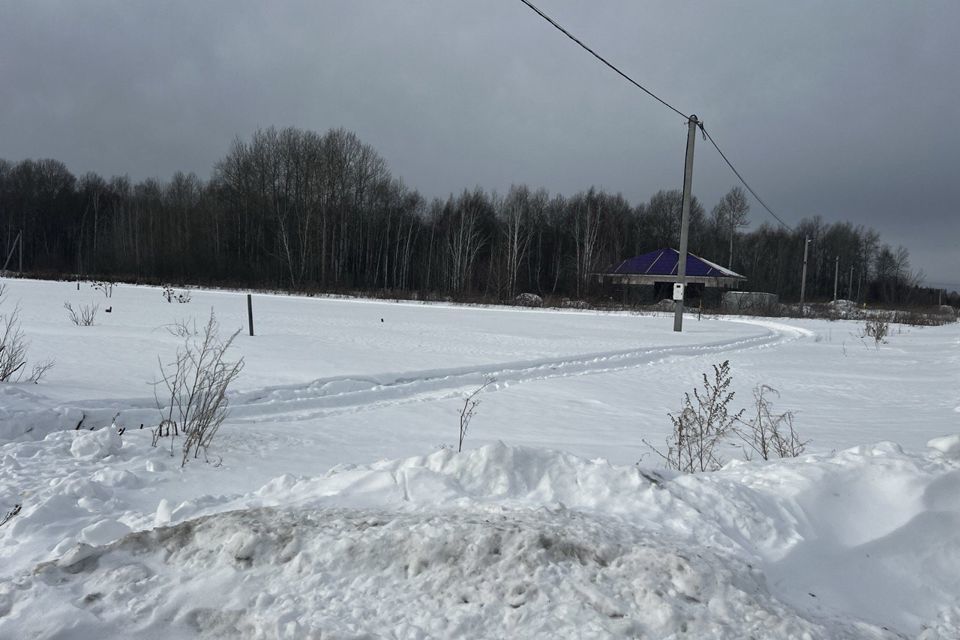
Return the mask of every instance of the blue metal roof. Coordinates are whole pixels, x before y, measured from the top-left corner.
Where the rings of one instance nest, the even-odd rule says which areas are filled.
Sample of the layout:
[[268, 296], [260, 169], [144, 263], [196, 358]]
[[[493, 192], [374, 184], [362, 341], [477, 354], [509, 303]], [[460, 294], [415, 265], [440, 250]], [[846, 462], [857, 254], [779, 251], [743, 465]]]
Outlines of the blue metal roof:
[[[679, 259], [679, 252], [671, 247], [651, 252], [625, 260], [608, 272], [612, 274], [630, 274], [676, 276]], [[688, 252], [686, 264], [686, 275], [700, 277], [726, 277], [745, 278], [743, 276]]]

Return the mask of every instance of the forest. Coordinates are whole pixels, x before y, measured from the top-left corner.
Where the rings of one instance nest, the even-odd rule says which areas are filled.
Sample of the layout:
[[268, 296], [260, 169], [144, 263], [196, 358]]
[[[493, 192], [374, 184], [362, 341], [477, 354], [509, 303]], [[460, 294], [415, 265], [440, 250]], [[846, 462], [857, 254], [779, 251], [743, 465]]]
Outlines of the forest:
[[[167, 183], [152, 178], [135, 183], [125, 176], [105, 178], [92, 172], [76, 177], [58, 159], [0, 161], [0, 245], [6, 270], [46, 277], [78, 277], [149, 283], [174, 283], [465, 300], [508, 301], [524, 291], [547, 297], [598, 300], [602, 295], [590, 275], [637, 254], [678, 245], [681, 202], [680, 190], [660, 190], [640, 204], [595, 188], [570, 195], [551, 194], [540, 188], [516, 184], [503, 194], [476, 188], [429, 200], [394, 176], [381, 156], [351, 132], [335, 128], [323, 134], [292, 128], [256, 131], [248, 140], [236, 138], [207, 181], [192, 173], [177, 172]], [[803, 220], [792, 229], [749, 221], [750, 203], [741, 187], [734, 187], [709, 209], [694, 196], [691, 209], [690, 251], [747, 276], [744, 289], [777, 293], [786, 301], [799, 299], [804, 239], [810, 237], [806, 298], [814, 302], [833, 298], [835, 268], [839, 269], [839, 297], [892, 305], [937, 304], [937, 291], [922, 287], [923, 274], [912, 270], [907, 249], [883, 242], [875, 230], [848, 222], [824, 222], [819, 216]]]

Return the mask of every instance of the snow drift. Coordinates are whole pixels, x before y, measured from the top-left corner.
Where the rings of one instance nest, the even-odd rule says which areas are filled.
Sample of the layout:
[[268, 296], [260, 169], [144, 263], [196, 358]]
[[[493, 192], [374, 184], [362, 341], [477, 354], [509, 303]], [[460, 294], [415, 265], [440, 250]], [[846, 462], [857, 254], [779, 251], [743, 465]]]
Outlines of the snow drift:
[[[111, 519], [83, 528], [73, 545], [60, 545], [30, 571], [19, 572], [0, 583], [0, 637], [242, 637], [261, 638], [394, 637], [399, 638], [504, 637], [891, 638], [920, 634], [924, 638], [956, 638], [956, 596], [960, 589], [960, 458], [939, 440], [928, 455], [909, 454], [888, 443], [778, 463], [730, 465], [718, 473], [679, 477], [558, 452], [499, 444], [460, 454], [445, 450], [423, 457], [336, 468], [319, 478], [278, 477], [251, 495], [210, 497], [174, 507], [164, 502], [152, 516], [167, 525], [133, 531]], [[120, 493], [107, 488], [150, 482], [146, 470], [120, 478], [103, 478], [88, 492], [72, 486], [70, 495], [99, 493], [100, 505], [118, 506]], [[35, 540], [43, 537], [42, 505], [25, 509], [18, 530], [36, 525]], [[55, 516], [46, 510], [46, 526], [57, 528]], [[47, 498], [67, 508], [64, 494]], [[16, 530], [0, 531], [0, 542]]]

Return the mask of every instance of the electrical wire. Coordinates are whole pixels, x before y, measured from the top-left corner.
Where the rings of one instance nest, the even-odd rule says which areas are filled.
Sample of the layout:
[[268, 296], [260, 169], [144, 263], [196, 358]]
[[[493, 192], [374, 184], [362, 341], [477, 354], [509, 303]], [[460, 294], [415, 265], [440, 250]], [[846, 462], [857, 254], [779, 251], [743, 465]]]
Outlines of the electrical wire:
[[699, 126], [704, 135], [711, 143], [721, 157], [745, 187], [769, 214], [779, 222], [784, 227], [792, 232], [792, 228], [770, 209], [766, 204], [750, 186], [724, 153], [717, 144], [710, 134], [705, 128], [701, 121]]
[[[538, 8], [528, 0], [519, 0], [524, 4], [567, 37], [626, 80], [639, 89], [688, 121], [695, 117], [687, 115], [640, 84], [603, 57]], [[744, 186], [770, 215], [789, 231], [793, 229], [773, 212], [751, 187], [727, 157], [704, 127], [702, 121], [698, 120], [697, 125], [722, 158]]]
[[534, 5], [529, 0], [519, 0], [524, 4], [565, 35], [608, 67], [632, 84], [688, 121], [690, 117], [646, 88], [601, 56]]

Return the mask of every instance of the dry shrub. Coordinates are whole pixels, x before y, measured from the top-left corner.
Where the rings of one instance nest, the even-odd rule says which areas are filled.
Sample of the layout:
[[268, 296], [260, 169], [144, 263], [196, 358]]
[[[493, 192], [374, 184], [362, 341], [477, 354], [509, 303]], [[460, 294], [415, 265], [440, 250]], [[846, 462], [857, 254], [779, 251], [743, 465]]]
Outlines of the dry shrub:
[[101, 291], [107, 299], [112, 298], [112, 295], [115, 284], [114, 282], [105, 280], [106, 281], [95, 281], [91, 283], [91, 287], [95, 290]]
[[864, 336], [873, 338], [877, 347], [882, 343], [886, 342], [886, 338], [889, 334], [889, 323], [882, 319], [874, 319], [866, 321], [864, 329]]
[[78, 309], [74, 309], [70, 302], [64, 302], [64, 308], [68, 311], [68, 316], [72, 323], [77, 326], [90, 326], [94, 325], [97, 312], [99, 308], [98, 305], [80, 305]]
[[668, 414], [673, 424], [672, 436], [667, 440], [666, 454], [647, 443], [664, 461], [667, 467], [674, 470], [691, 473], [718, 470], [723, 464], [718, 448], [731, 431], [742, 413], [731, 414], [729, 407], [736, 393], [729, 390], [732, 380], [728, 360], [718, 365], [713, 365], [712, 381], [707, 374], [702, 374], [703, 381], [702, 389], [694, 389], [693, 394], [685, 393], [682, 410], [676, 415]]
[[[52, 360], [43, 361], [33, 366], [28, 376], [24, 378], [27, 365], [27, 352], [29, 344], [26, 339], [21, 327], [19, 305], [15, 305], [10, 312], [0, 313], [0, 383], [25, 381], [37, 383], [54, 364]], [[6, 297], [6, 285], [0, 285], [0, 307], [2, 307]]]
[[756, 454], [762, 459], [797, 457], [803, 453], [809, 441], [801, 441], [794, 427], [794, 412], [775, 413], [769, 396], [774, 395], [779, 396], [779, 392], [768, 385], [761, 384], [754, 388], [754, 407], [748, 420], [739, 419], [738, 422], [741, 426], [734, 431], [748, 447], [743, 453], [748, 461]]
[[226, 360], [226, 353], [239, 333], [239, 329], [224, 341], [219, 335], [219, 324], [212, 311], [208, 322], [198, 335], [187, 335], [174, 360], [166, 365], [160, 360], [162, 384], [168, 398], [166, 404], [156, 401], [163, 419], [154, 430], [154, 446], [161, 437], [171, 437], [171, 455], [173, 455], [173, 436], [184, 435], [181, 467], [192, 457], [197, 458], [202, 451], [205, 456], [228, 411], [227, 390], [242, 370], [244, 363], [243, 358], [231, 362]]
[[476, 389], [465, 398], [463, 407], [460, 413], [460, 424], [459, 435], [458, 452], [462, 452], [462, 448], [469, 424], [475, 414], [476, 410], [480, 403], [480, 399], [476, 397], [496, 380], [492, 378]]
[[662, 458], [667, 468], [686, 473], [693, 473], [719, 470], [724, 462], [718, 450], [732, 436], [736, 436], [747, 445], [742, 451], [748, 461], [756, 454], [763, 459], [795, 457], [803, 453], [808, 441], [802, 441], [794, 428], [794, 412], [775, 413], [768, 396], [780, 394], [769, 385], [759, 385], [754, 390], [754, 404], [749, 419], [744, 419], [745, 409], [731, 414], [730, 405], [736, 393], [729, 390], [732, 380], [728, 360], [718, 365], [713, 365], [713, 377], [703, 374], [702, 388], [684, 394], [683, 406], [677, 415], [669, 414], [673, 427], [665, 453], [644, 440], [645, 444]]

